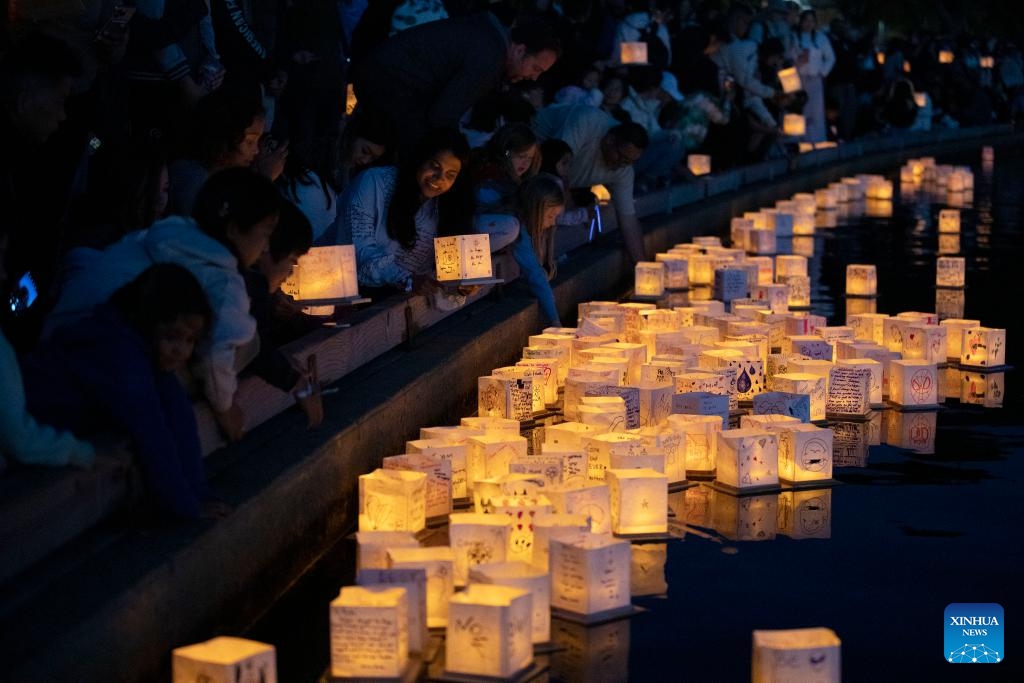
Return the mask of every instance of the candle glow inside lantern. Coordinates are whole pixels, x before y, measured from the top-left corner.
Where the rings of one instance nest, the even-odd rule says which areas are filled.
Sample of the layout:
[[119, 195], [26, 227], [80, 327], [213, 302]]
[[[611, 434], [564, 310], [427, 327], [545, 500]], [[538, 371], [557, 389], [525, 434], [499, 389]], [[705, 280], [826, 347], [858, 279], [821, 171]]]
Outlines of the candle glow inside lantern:
[[823, 428], [808, 424], [779, 424], [768, 427], [779, 435], [779, 478], [785, 481], [802, 483], [829, 480], [832, 476], [833, 452], [833, 433], [831, 429]]
[[610, 469], [605, 473], [610, 493], [612, 531], [616, 534], [646, 534], [667, 533], [668, 477], [664, 474], [649, 468], [638, 469]]
[[531, 565], [524, 562], [496, 562], [474, 567], [470, 572], [470, 579], [473, 584], [485, 584], [505, 586], [526, 590], [531, 595], [532, 644], [550, 642], [551, 625], [550, 612], [550, 578], [546, 569], [542, 571]]
[[400, 531], [358, 531], [356, 535], [357, 543], [357, 569], [384, 569], [388, 567], [387, 553], [390, 548], [399, 547], [419, 547], [419, 543], [412, 532]]
[[605, 534], [586, 534], [562, 539], [552, 539], [550, 549], [551, 585], [551, 606], [579, 615], [591, 615], [630, 607], [630, 564], [631, 558], [630, 543]]
[[808, 394], [810, 401], [810, 421], [820, 421], [826, 419], [826, 381], [823, 377], [807, 373], [779, 373], [770, 378], [770, 388], [774, 391], [799, 394]]
[[407, 601], [408, 633], [408, 649], [410, 653], [424, 653], [430, 641], [429, 630], [427, 624], [427, 603], [426, 572], [422, 569], [365, 569], [357, 572], [357, 584], [362, 586], [389, 585], [405, 589]]
[[531, 566], [547, 573], [549, 569], [549, 552], [551, 539], [569, 537], [590, 532], [590, 522], [585, 514], [571, 514], [555, 512], [538, 515], [534, 521], [534, 550], [531, 560]]
[[848, 264], [846, 270], [846, 294], [856, 296], [877, 296], [877, 271], [875, 265], [861, 264]]
[[620, 62], [624, 65], [633, 64], [644, 65], [648, 64], [648, 46], [646, 42], [640, 41], [624, 41], [620, 43]]
[[808, 273], [808, 261], [805, 256], [780, 254], [775, 259], [775, 270], [777, 279], [786, 276], [806, 276]]
[[424, 473], [427, 477], [425, 499], [425, 514], [427, 518], [435, 518], [449, 514], [452, 510], [453, 489], [452, 484], [452, 462], [417, 453], [386, 457], [382, 460], [383, 469], [390, 470], [400, 470]]
[[940, 50], [938, 54], [938, 60], [940, 64], [953, 64], [955, 57], [953, 51], [949, 50]]
[[755, 429], [737, 429], [724, 431], [717, 434], [717, 457], [716, 480], [722, 484], [738, 490], [779, 485], [779, 448], [777, 435], [767, 431]]
[[487, 233], [434, 238], [434, 245], [436, 274], [438, 282], [468, 282], [491, 279], [493, 276], [491, 260], [490, 237]]
[[676, 290], [687, 289], [689, 286], [689, 263], [687, 258], [674, 254], [662, 254], [660, 253], [656, 255], [656, 262], [662, 263], [665, 268], [665, 288], [671, 290]]
[[445, 668], [448, 673], [509, 679], [533, 663], [532, 629], [532, 600], [529, 591], [516, 587], [473, 583], [465, 591], [451, 596], [450, 615], [446, 631]]
[[300, 303], [307, 302], [319, 302], [326, 303], [359, 297], [356, 266], [355, 247], [351, 245], [338, 245], [336, 246], [312, 247], [307, 253], [299, 257], [297, 264], [292, 273], [281, 286], [282, 291]]
[[638, 262], [635, 267], [635, 292], [636, 296], [659, 297], [665, 293], [666, 267], [663, 262]]
[[801, 137], [806, 134], [806, 121], [804, 116], [797, 114], [788, 113], [784, 115], [783, 124], [783, 131], [786, 136]]
[[470, 569], [476, 565], [492, 562], [501, 562], [506, 561], [512, 529], [511, 521], [506, 515], [474, 513], [457, 513], [450, 515], [449, 532], [450, 545], [454, 559], [454, 583], [459, 586], [467, 584]]
[[866, 370], [870, 373], [868, 397], [868, 400], [871, 405], [880, 405], [883, 401], [883, 364], [876, 360], [868, 358], [849, 358], [837, 360], [838, 367], [851, 367]]
[[690, 255], [688, 262], [689, 268], [689, 281], [691, 285], [711, 285], [713, 281], [714, 258], [706, 254], [698, 254]]
[[840, 640], [830, 628], [808, 628], [784, 630], [754, 630], [753, 635], [753, 664], [752, 683], [773, 683], [785, 681], [802, 681], [820, 683], [840, 683]]
[[454, 555], [452, 549], [446, 546], [436, 547], [404, 548], [392, 548], [388, 550], [388, 564], [390, 569], [423, 569], [426, 574], [427, 598], [427, 623], [429, 628], [442, 628], [446, 626], [448, 618], [448, 603], [454, 591], [453, 569], [454, 565]]
[[947, 328], [937, 325], [928, 325], [920, 324], [908, 326], [905, 333], [902, 355], [903, 359], [921, 359], [936, 364], [945, 363], [948, 355]]
[[699, 415], [677, 414], [669, 416], [667, 421], [669, 428], [684, 436], [685, 447], [685, 465], [687, 472], [707, 474], [714, 471], [717, 458], [717, 434], [723, 430], [723, 421], [720, 415]]
[[938, 401], [938, 380], [936, 364], [921, 360], [895, 360], [890, 363], [889, 374], [889, 401], [897, 405], [915, 407], [930, 407], [936, 405]]
[[478, 411], [481, 416], [506, 418], [521, 421], [530, 421], [533, 416], [533, 380], [529, 377], [508, 377], [487, 376], [478, 378]]
[[191, 683], [198, 681], [213, 683], [235, 683], [239, 681], [258, 683], [277, 683], [276, 650], [272, 645], [241, 638], [221, 636], [207, 641], [174, 649], [172, 653], [172, 672], [173, 683]]
[[603, 481], [606, 470], [611, 467], [611, 455], [624, 456], [633, 456], [641, 454], [642, 442], [638, 436], [632, 434], [618, 433], [606, 433], [596, 435], [587, 441], [586, 448], [588, 459], [588, 477], [594, 481]]
[[940, 233], [959, 233], [961, 225], [961, 218], [959, 209], [942, 209], [939, 214], [939, 223], [938, 227]]
[[791, 275], [787, 276], [777, 277], [780, 284], [788, 285], [789, 291], [788, 306], [794, 308], [805, 308], [811, 306], [810, 285], [810, 279], [808, 276]]
[[331, 656], [331, 675], [335, 677], [363, 677], [396, 678], [402, 675], [408, 662], [409, 642], [408, 600], [406, 588], [383, 585], [379, 586], [345, 586], [330, 606]]
[[775, 415], [791, 417], [806, 423], [810, 421], [810, 397], [806, 394], [801, 394], [773, 391], [759, 394], [753, 398], [753, 407], [754, 415]]
[[948, 358], [960, 360], [963, 347], [963, 332], [972, 328], [981, 326], [980, 320], [956, 318], [951, 318], [939, 322], [940, 326], [947, 328], [947, 350]]
[[589, 482], [584, 485], [574, 485], [566, 484], [556, 487], [550, 487], [545, 490], [545, 495], [550, 499], [555, 513], [585, 516], [589, 522], [591, 532], [597, 534], [611, 533], [610, 499], [608, 486], [603, 482]]
[[513, 436], [485, 434], [478, 436], [470, 437], [467, 467], [468, 488], [472, 490], [474, 483], [479, 480], [489, 478], [499, 477], [509, 474], [512, 460], [519, 457], [525, 457], [529, 446], [525, 438], [517, 435]]
[[1006, 329], [979, 327], [974, 327], [964, 331], [961, 343], [960, 365], [970, 367], [997, 367], [1005, 364]]
[[416, 453], [433, 458], [440, 461], [448, 461], [451, 466], [451, 494], [453, 498], [458, 499], [467, 497], [467, 461], [469, 446], [466, 438], [461, 439], [461, 443], [454, 443], [445, 438], [427, 438], [405, 442], [407, 453]]
[[777, 235], [774, 227], [770, 228], [759, 228], [755, 227], [749, 231], [747, 238], [747, 245], [746, 249], [749, 253], [761, 255], [767, 255], [776, 253], [777, 249]]
[[957, 288], [965, 286], [965, 277], [966, 263], [964, 257], [959, 257], [939, 256], [936, 261], [936, 286], [941, 287], [950, 287]]
[[802, 85], [798, 71], [795, 67], [789, 67], [778, 72], [779, 79], [783, 88], [784, 93], [789, 94], [798, 92], [802, 89]]
[[398, 470], [377, 469], [373, 473], [359, 476], [359, 531], [419, 531], [425, 528], [427, 475], [421, 472]]
[[711, 173], [711, 158], [709, 155], [697, 154], [689, 154], [687, 157], [687, 165], [690, 172], [696, 176], [705, 175]]

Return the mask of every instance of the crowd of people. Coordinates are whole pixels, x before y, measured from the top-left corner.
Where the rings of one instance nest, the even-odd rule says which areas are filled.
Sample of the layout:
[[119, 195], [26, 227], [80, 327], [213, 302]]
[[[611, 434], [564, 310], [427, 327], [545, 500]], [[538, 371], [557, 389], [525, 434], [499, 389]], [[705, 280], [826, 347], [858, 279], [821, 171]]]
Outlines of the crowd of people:
[[[1015, 119], [1024, 108], [1024, 61], [1013, 43], [920, 34], [886, 39], [792, 1], [770, 0], [761, 6], [696, 0], [179, 0], [88, 0], [84, 2], [9, 3], [0, 43], [0, 137], [0, 278], [5, 302], [0, 320], [0, 465], [91, 466], [97, 454], [89, 439], [103, 430], [127, 433], [157, 508], [183, 518], [224, 513], [207, 498], [192, 401], [206, 401], [228, 439], [240, 439], [246, 422], [237, 402], [238, 375], [252, 372], [293, 395], [313, 427], [324, 417], [320, 394], [306, 368], [295, 368], [279, 347], [323, 324], [279, 291], [298, 259], [314, 245], [354, 244], [361, 292], [375, 298], [406, 292], [457, 302], [467, 291], [444, 289], [434, 279], [433, 237], [487, 232], [493, 250], [511, 253], [548, 323], [561, 325], [550, 282], [556, 276], [555, 229], [587, 229], [596, 215], [592, 185], [607, 187], [629, 259], [646, 259], [633, 195], [688, 179], [687, 153], [709, 153], [716, 170], [795, 153], [797, 142], [840, 142], [860, 136]], [[788, 137], [781, 124], [786, 112], [805, 116], [806, 134]], [[784, 88], [777, 72], [791, 66], [800, 74], [800, 89]]]

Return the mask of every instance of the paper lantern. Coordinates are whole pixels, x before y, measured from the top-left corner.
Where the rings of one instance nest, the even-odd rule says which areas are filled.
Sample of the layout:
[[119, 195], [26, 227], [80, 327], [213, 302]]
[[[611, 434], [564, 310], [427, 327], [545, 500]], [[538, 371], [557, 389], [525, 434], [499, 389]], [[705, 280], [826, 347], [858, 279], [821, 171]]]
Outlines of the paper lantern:
[[609, 488], [613, 534], [654, 534], [667, 532], [667, 507], [668, 479], [666, 475], [649, 468], [639, 469], [609, 469], [605, 474]]
[[489, 280], [493, 278], [491, 259], [490, 236], [486, 233], [434, 238], [434, 246], [436, 274], [438, 282], [455, 282], [470, 283], [474, 281]]
[[981, 327], [980, 320], [971, 320], [959, 318], [952, 318], [940, 321], [940, 326], [947, 328], [947, 350], [948, 358], [960, 360], [963, 347], [963, 332], [972, 328]]
[[820, 376], [804, 373], [781, 373], [773, 376], [770, 380], [769, 385], [771, 390], [797, 394], [808, 394], [810, 402], [810, 421], [816, 421], [824, 420], [826, 416], [825, 406], [827, 394], [826, 389], [826, 380]]
[[689, 270], [689, 281], [691, 285], [711, 285], [713, 281], [714, 258], [705, 254], [693, 254], [688, 258]]
[[936, 286], [941, 287], [965, 287], [965, 271], [966, 267], [965, 258], [961, 257], [947, 257], [939, 256], [936, 262]]
[[535, 644], [549, 642], [551, 638], [550, 595], [550, 577], [546, 570], [542, 571], [524, 562], [502, 562], [476, 566], [470, 570], [470, 580], [474, 584], [505, 586], [526, 591], [530, 594], [531, 612], [531, 642]]
[[778, 76], [784, 92], [788, 94], [798, 92], [802, 90], [802, 85], [798, 71], [795, 67], [790, 67], [779, 71]]
[[779, 481], [778, 470], [778, 437], [774, 434], [766, 431], [754, 429], [726, 430], [717, 434], [716, 481], [737, 490], [745, 490], [777, 486]]
[[667, 419], [668, 427], [683, 436], [685, 447], [685, 465], [688, 475], [699, 474], [709, 474], [715, 470], [717, 457], [717, 434], [722, 431], [724, 422], [720, 415], [696, 415], [674, 414]]
[[783, 255], [775, 256], [775, 267], [776, 277], [796, 275], [801, 276], [806, 276], [808, 272], [808, 261], [804, 256], [788, 255]]
[[399, 470], [424, 473], [427, 477], [425, 495], [425, 514], [427, 518], [440, 517], [449, 514], [452, 510], [453, 489], [452, 484], [452, 464], [450, 460], [441, 460], [424, 454], [406, 454], [383, 458], [382, 465], [385, 470]]
[[791, 417], [804, 422], [810, 422], [810, 396], [806, 394], [801, 394], [774, 391], [765, 392], [754, 397], [753, 402], [754, 415], [777, 415]]
[[221, 636], [204, 642], [174, 649], [172, 653], [172, 673], [173, 683], [191, 683], [198, 681], [213, 683], [235, 683], [242, 681], [257, 683], [276, 683], [277, 679], [275, 647], [267, 644], [241, 638]]
[[823, 360], [831, 361], [834, 354], [834, 346], [814, 333], [810, 335], [791, 335], [787, 337], [789, 353], [806, 357], [810, 359]]
[[409, 647], [408, 597], [405, 588], [394, 586], [345, 586], [330, 606], [331, 673], [333, 677], [363, 677], [396, 678], [402, 675], [408, 663]]
[[794, 275], [790, 276], [777, 277], [778, 283], [787, 285], [789, 290], [788, 305], [791, 308], [805, 308], [810, 307], [811, 303], [810, 290], [810, 278], [806, 276], [799, 276]]
[[748, 276], [744, 269], [733, 267], [719, 268], [714, 271], [714, 295], [715, 299], [727, 302], [737, 299], [746, 297], [748, 293]]
[[968, 371], [964, 372], [958, 372], [960, 388], [959, 397], [961, 403], [979, 405], [989, 408], [1002, 407], [1005, 394], [1005, 373], [999, 372], [983, 372]]
[[378, 469], [373, 472], [359, 477], [359, 531], [419, 531], [425, 527], [427, 475], [420, 472]]
[[710, 523], [712, 528], [722, 536], [732, 541], [766, 541], [774, 539], [777, 535], [778, 495], [774, 493], [759, 495], [751, 495], [737, 496], [715, 491], [710, 500]]
[[639, 455], [642, 444], [640, 438], [632, 434], [616, 433], [608, 433], [595, 435], [587, 441], [586, 448], [588, 459], [588, 475], [591, 480], [602, 481], [606, 470], [611, 467], [611, 454], [630, 456]]
[[746, 250], [750, 253], [764, 255], [777, 253], [777, 235], [774, 228], [754, 228], [748, 232]]
[[585, 485], [579, 485], [575, 486], [567, 484], [546, 489], [545, 494], [551, 501], [554, 512], [564, 514], [585, 516], [589, 522], [591, 532], [597, 534], [611, 533], [610, 501], [608, 486], [602, 482], [589, 482]]
[[788, 311], [789, 305], [789, 286], [785, 284], [760, 284], [752, 293], [752, 298], [759, 300], [768, 302], [773, 313], [784, 313]]
[[902, 353], [903, 359], [920, 359], [932, 363], [945, 363], [948, 355], [947, 328], [937, 325], [911, 325], [906, 328]]
[[662, 262], [641, 262], [637, 263], [635, 267], [635, 286], [634, 291], [637, 296], [661, 297], [665, 292], [666, 268]]
[[584, 437], [598, 434], [594, 427], [577, 422], [564, 422], [546, 426], [544, 430], [545, 444], [567, 448], [584, 448]]
[[521, 421], [530, 421], [533, 416], [533, 379], [528, 377], [515, 378], [491, 376], [478, 378], [478, 411], [481, 416], [506, 418]]
[[939, 214], [939, 219], [938, 228], [940, 233], [960, 233], [960, 211], [957, 209], [942, 209]]
[[435, 460], [450, 463], [451, 496], [456, 499], [466, 498], [468, 494], [467, 485], [467, 465], [468, 443], [451, 443], [441, 437], [437, 439], [421, 439], [406, 442], [406, 449], [408, 453], [417, 453]]
[[312, 247], [306, 254], [300, 256], [291, 274], [281, 286], [282, 292], [294, 298], [297, 302], [308, 305], [325, 305], [359, 297], [356, 267], [355, 247], [351, 245]]
[[476, 513], [455, 513], [450, 516], [449, 532], [450, 546], [453, 554], [454, 584], [460, 586], [467, 583], [471, 566], [493, 562], [504, 562], [507, 558], [512, 528], [510, 519], [504, 515]]
[[427, 600], [427, 620], [429, 628], [442, 628], [446, 626], [448, 618], [448, 603], [454, 592], [454, 555], [452, 549], [446, 546], [410, 548], [393, 548], [388, 551], [388, 564], [390, 569], [422, 569], [426, 572]]
[[850, 367], [865, 370], [869, 373], [868, 399], [870, 406], [877, 406], [882, 404], [883, 398], [883, 367], [881, 363], [875, 360], [867, 358], [850, 358], [837, 360], [839, 367]]
[[427, 625], [427, 605], [426, 572], [422, 569], [364, 569], [357, 573], [357, 584], [363, 586], [391, 586], [404, 589], [406, 593], [408, 632], [408, 653], [424, 653], [430, 641], [429, 632]]
[[779, 478], [787, 482], [800, 483], [828, 481], [832, 478], [833, 440], [833, 433], [831, 429], [820, 428], [809, 424], [776, 424], [767, 428], [778, 434], [779, 443]]
[[936, 300], [935, 309], [940, 320], [962, 318], [964, 314], [966, 300], [965, 291], [961, 288], [946, 288], [936, 287]]
[[848, 264], [846, 268], [846, 294], [856, 296], [877, 296], [877, 273], [875, 265], [853, 264]]
[[[627, 408], [625, 400], [619, 396], [584, 396], [577, 410], [577, 415], [583, 423], [594, 428], [595, 432], [601, 434], [624, 431], [628, 427], [627, 416]], [[606, 384], [592, 391], [603, 393], [611, 390]], [[636, 394], [636, 421], [639, 425], [639, 398]]]
[[515, 458], [527, 456], [528, 443], [525, 438], [517, 435], [512, 436], [486, 434], [469, 438], [469, 453], [467, 467], [469, 488], [472, 489], [474, 482], [480, 479], [498, 477], [509, 474], [511, 461]]
[[646, 42], [640, 41], [624, 41], [620, 43], [620, 62], [624, 65], [633, 64], [644, 65], [648, 64], [648, 46]]
[[543, 410], [549, 405], [554, 405], [558, 399], [558, 386], [559, 361], [555, 359], [525, 359], [516, 362], [516, 367], [529, 368], [534, 383], [535, 399], [538, 387], [540, 388], [540, 397], [542, 405], [538, 410]]
[[831, 537], [831, 489], [826, 489], [786, 491], [779, 494], [777, 525], [778, 532], [795, 540], [816, 539], [827, 539]]
[[384, 569], [388, 567], [387, 553], [390, 548], [401, 547], [419, 547], [419, 543], [412, 532], [400, 531], [360, 531], [356, 533], [357, 545], [357, 569]]
[[550, 500], [543, 494], [532, 496], [512, 496], [490, 500], [490, 506], [484, 510], [496, 516], [503, 516], [508, 519], [511, 525], [508, 560], [531, 561], [534, 543], [534, 519], [539, 515], [553, 512], [553, 506]]
[[957, 255], [960, 251], [960, 237], [959, 233], [940, 233], [938, 237], [938, 244], [936, 252], [939, 255]]
[[840, 640], [832, 630], [825, 628], [809, 628], [784, 630], [754, 630], [753, 635], [753, 658], [752, 683], [772, 683], [784, 681], [802, 681], [820, 683], [839, 683], [841, 678], [840, 653]]
[[656, 262], [662, 263], [665, 268], [665, 285], [666, 289], [675, 290], [687, 289], [689, 286], [689, 263], [687, 258], [672, 254], [656, 254]]
[[827, 389], [826, 410], [827, 415], [844, 416], [865, 416], [871, 411], [871, 396], [872, 374], [870, 369], [845, 366], [836, 366], [829, 370]]
[[803, 423], [799, 417], [777, 413], [766, 413], [764, 414], [755, 414], [741, 415], [739, 423], [739, 429], [764, 429], [774, 425], [798, 425]]
[[770, 215], [770, 227], [774, 228], [777, 237], [792, 237], [794, 233], [794, 227], [795, 223], [793, 213], [769, 209], [764, 212]]
[[889, 387], [889, 400], [896, 405], [912, 407], [931, 407], [937, 404], [938, 375], [936, 365], [923, 360], [896, 360], [890, 364]]
[[551, 455], [533, 455], [525, 457], [515, 458], [510, 462], [510, 476], [519, 474], [540, 477], [544, 482], [545, 486], [560, 484], [564, 482], [565, 459], [558, 454]]
[[1002, 329], [983, 327], [972, 327], [962, 333], [960, 364], [967, 367], [984, 367], [989, 368], [1003, 366], [1005, 362], [1006, 330]]
[[549, 569], [549, 546], [551, 538], [562, 538], [590, 532], [590, 521], [586, 515], [580, 514], [559, 513], [541, 513], [534, 519], [534, 548], [530, 565], [546, 573]]
[[938, 60], [940, 64], [952, 64], [954, 61], [954, 53], [949, 50], [940, 50], [938, 54]]
[[689, 154], [687, 157], [687, 165], [689, 170], [693, 175], [698, 176], [711, 173], [711, 158], [709, 155], [697, 154]]
[[504, 678], [510, 678], [533, 663], [532, 630], [532, 602], [529, 591], [508, 586], [479, 584], [473, 583], [463, 592], [452, 596], [445, 642], [445, 669], [447, 673]]
[[630, 542], [602, 534], [582, 534], [578, 536], [552, 540], [550, 548], [550, 565], [552, 587], [551, 606], [576, 615], [589, 616], [621, 610], [630, 606]]
[[788, 113], [784, 115], [783, 124], [783, 131], [786, 136], [801, 137], [806, 134], [806, 123], [805, 118], [801, 115]]

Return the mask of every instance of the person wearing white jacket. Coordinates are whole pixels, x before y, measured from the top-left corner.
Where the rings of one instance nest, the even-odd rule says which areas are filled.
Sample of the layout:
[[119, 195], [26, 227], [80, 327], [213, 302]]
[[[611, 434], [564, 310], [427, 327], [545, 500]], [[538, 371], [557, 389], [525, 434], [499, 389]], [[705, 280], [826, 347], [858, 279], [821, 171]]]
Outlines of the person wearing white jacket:
[[804, 110], [806, 129], [805, 141], [819, 142], [827, 140], [827, 125], [825, 115], [825, 80], [837, 61], [829, 39], [825, 33], [817, 30], [817, 18], [814, 10], [805, 10], [800, 14], [794, 58], [807, 99]]
[[174, 263], [185, 267], [197, 278], [206, 293], [214, 314], [212, 329], [199, 355], [195, 372], [218, 421], [227, 436], [234, 441], [241, 437], [245, 418], [236, 404], [237, 372], [256, 355], [256, 322], [249, 313], [250, 303], [241, 271], [252, 267], [267, 247], [278, 219], [281, 197], [269, 180], [246, 168], [224, 170], [211, 176], [197, 196], [192, 218], [173, 216], [157, 222], [149, 229], [132, 233], [103, 251], [77, 250], [68, 256], [72, 266], [64, 281], [58, 302], [48, 322], [48, 332], [83, 316], [154, 263]]

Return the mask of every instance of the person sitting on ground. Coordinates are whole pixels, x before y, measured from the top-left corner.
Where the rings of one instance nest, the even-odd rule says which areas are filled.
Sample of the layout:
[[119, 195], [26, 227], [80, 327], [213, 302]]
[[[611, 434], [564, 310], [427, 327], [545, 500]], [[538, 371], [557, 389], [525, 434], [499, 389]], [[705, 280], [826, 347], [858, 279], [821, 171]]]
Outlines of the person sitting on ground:
[[648, 145], [648, 136], [643, 127], [635, 123], [618, 124], [610, 115], [598, 109], [581, 105], [569, 106], [549, 106], [539, 112], [533, 124], [540, 138], [558, 138], [564, 140], [574, 152], [569, 172], [571, 188], [587, 188], [599, 184], [607, 187], [616, 210], [620, 230], [630, 259], [635, 262], [647, 260], [641, 227], [637, 218], [633, 194], [634, 178], [633, 164], [639, 159]]
[[261, 255], [254, 266], [243, 273], [250, 302], [250, 313], [256, 321], [260, 345], [259, 354], [245, 370], [260, 377], [273, 386], [292, 395], [306, 416], [309, 429], [322, 423], [323, 411], [321, 394], [312, 377], [296, 368], [292, 361], [280, 350], [281, 346], [321, 326], [324, 321], [321, 317], [307, 315], [289, 301], [283, 301], [281, 286], [292, 273], [300, 257], [308, 252], [312, 244], [312, 229], [308, 220], [299, 208], [289, 201], [282, 201], [279, 222], [270, 240], [269, 249]]
[[426, 294], [436, 291], [433, 238], [440, 235], [468, 234], [472, 232], [472, 196], [470, 184], [462, 172], [468, 161], [469, 149], [464, 137], [453, 129], [441, 129], [429, 135], [403, 159], [400, 166], [373, 167], [362, 172], [347, 189], [341, 200], [338, 243], [355, 245], [359, 282], [362, 287], [387, 288]]
[[550, 283], [557, 273], [555, 246], [556, 219], [562, 212], [565, 205], [565, 191], [558, 177], [542, 172], [524, 183], [520, 195], [520, 211], [519, 216], [522, 228], [511, 252], [520, 267], [522, 276], [530, 290], [537, 299], [548, 326], [561, 327], [560, 318]]
[[537, 135], [525, 124], [519, 123], [504, 126], [498, 130], [480, 154], [472, 173], [475, 188], [476, 212], [473, 225], [477, 233], [489, 233], [492, 252], [501, 249], [515, 241], [519, 231], [519, 222], [515, 217], [518, 212], [518, 197], [520, 189], [527, 180], [537, 173], [541, 160]]
[[97, 255], [90, 267], [84, 268], [66, 284], [48, 324], [51, 331], [88, 314], [93, 307], [107, 300], [114, 291], [133, 279], [154, 263], [176, 263], [188, 269], [203, 286], [214, 312], [211, 334], [201, 348], [194, 371], [223, 431], [232, 441], [241, 438], [245, 417], [236, 401], [237, 373], [254, 355], [255, 321], [249, 313], [249, 303], [242, 272], [253, 266], [267, 249], [279, 217], [280, 195], [270, 181], [250, 169], [232, 168], [212, 175], [199, 192], [191, 218], [172, 216], [158, 222], [147, 230], [134, 232]]
[[202, 456], [194, 410], [176, 373], [184, 371], [196, 347], [211, 329], [213, 314], [202, 286], [188, 270], [176, 264], [159, 264], [149, 267], [87, 317], [65, 327], [26, 358], [23, 365], [29, 410], [41, 421], [87, 437], [106, 430], [127, 434], [140, 465], [143, 478], [157, 508], [181, 518], [218, 517], [227, 513], [224, 504], [210, 502], [202, 464]]

